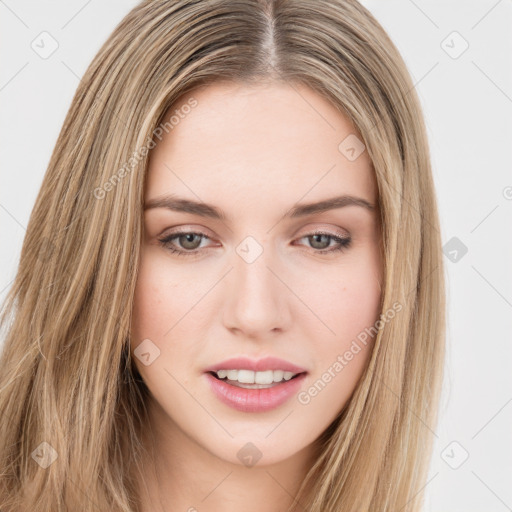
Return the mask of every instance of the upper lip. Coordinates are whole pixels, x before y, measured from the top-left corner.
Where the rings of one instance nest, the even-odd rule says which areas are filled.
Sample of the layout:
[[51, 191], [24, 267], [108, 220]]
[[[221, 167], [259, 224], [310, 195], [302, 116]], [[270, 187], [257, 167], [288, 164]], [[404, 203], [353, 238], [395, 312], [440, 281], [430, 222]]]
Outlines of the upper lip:
[[231, 358], [211, 366], [205, 369], [205, 372], [216, 372], [220, 370], [241, 369], [256, 371], [279, 370], [289, 371], [296, 374], [306, 372], [306, 370], [296, 365], [282, 359], [274, 357], [267, 357], [257, 360], [253, 360], [243, 356], [241, 357]]

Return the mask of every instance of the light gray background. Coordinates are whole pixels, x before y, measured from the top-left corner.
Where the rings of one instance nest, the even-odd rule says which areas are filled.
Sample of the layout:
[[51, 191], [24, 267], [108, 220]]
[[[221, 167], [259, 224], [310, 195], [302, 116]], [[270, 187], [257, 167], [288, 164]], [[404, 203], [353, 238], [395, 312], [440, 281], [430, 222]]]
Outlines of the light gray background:
[[[512, 139], [512, 4], [510, 0], [451, 1], [397, 0], [363, 0], [363, 4], [378, 18], [401, 52], [409, 68], [425, 112], [441, 218], [449, 302], [447, 370], [439, 426], [427, 426], [413, 410], [413, 421], [422, 422], [435, 438], [435, 448], [427, 487], [427, 511], [501, 512], [512, 509], [512, 384], [511, 360], [512, 306], [512, 156], [510, 150]], [[56, 139], [81, 76], [103, 42], [136, 1], [56, 0], [48, 2], [0, 0], [1, 65], [0, 70], [0, 160], [1, 164], [0, 223], [2, 229], [0, 251], [0, 299], [4, 298], [13, 280], [28, 220]], [[31, 44], [51, 48], [49, 36], [39, 36], [45, 30], [59, 43], [55, 53], [44, 59], [33, 50]]]

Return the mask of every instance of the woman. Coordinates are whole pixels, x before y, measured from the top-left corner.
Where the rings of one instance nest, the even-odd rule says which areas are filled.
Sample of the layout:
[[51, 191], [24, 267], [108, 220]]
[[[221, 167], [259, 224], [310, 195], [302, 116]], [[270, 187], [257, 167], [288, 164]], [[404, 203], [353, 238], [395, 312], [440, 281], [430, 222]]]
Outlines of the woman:
[[444, 357], [444, 289], [438, 216], [422, 112], [405, 64], [377, 20], [355, 0], [199, 1], [143, 1], [126, 16], [99, 52], [80, 83], [61, 132], [29, 222], [16, 279], [4, 305], [2, 325], [6, 330], [1, 366], [0, 497], [2, 511], [118, 510], [123, 511], [229, 510], [348, 511], [420, 510], [430, 457]]

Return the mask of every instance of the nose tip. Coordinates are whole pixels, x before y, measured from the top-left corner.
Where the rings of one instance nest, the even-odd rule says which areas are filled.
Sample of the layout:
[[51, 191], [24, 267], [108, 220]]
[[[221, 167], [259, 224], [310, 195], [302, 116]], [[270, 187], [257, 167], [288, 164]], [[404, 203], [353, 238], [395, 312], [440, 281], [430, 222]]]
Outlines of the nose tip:
[[284, 329], [289, 316], [287, 312], [285, 288], [269, 265], [270, 251], [263, 251], [261, 244], [252, 237], [248, 237], [239, 247], [242, 254], [237, 254], [233, 270], [227, 278], [227, 297], [224, 303], [224, 324], [230, 329], [243, 332], [253, 337], [260, 335], [267, 335]]

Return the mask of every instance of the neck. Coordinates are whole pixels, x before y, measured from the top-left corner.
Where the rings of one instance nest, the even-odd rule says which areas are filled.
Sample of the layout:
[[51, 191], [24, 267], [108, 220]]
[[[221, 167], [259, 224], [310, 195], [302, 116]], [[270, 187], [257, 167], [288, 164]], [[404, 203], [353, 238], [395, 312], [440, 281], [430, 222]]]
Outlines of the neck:
[[301, 484], [314, 460], [313, 446], [308, 446], [288, 459], [269, 465], [246, 466], [221, 459], [190, 437], [174, 423], [155, 401], [151, 401], [149, 408], [150, 426], [143, 436], [143, 443], [146, 453], [142, 465], [142, 474], [137, 477], [141, 504], [140, 512], [215, 512], [221, 509], [225, 512], [253, 512], [260, 511], [264, 505], [266, 512], [276, 512], [304, 510], [304, 504], [296, 502], [295, 497]]

